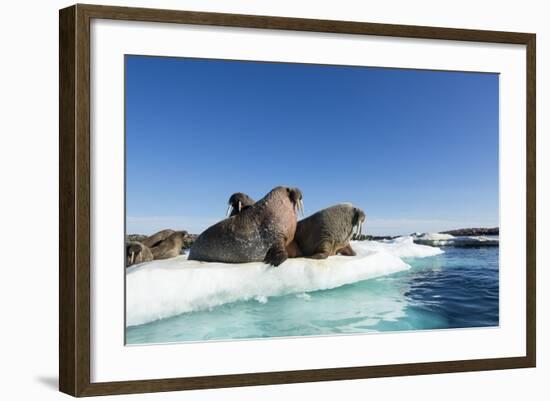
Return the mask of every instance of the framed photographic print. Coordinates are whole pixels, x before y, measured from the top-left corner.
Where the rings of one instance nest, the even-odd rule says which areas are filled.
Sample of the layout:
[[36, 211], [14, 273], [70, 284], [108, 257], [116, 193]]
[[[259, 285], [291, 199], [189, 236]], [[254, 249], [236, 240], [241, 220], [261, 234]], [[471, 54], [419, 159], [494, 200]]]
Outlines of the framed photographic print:
[[60, 391], [76, 396], [84, 396], [533, 367], [536, 361], [535, 268], [535, 34], [86, 5], [76, 5], [60, 11]]

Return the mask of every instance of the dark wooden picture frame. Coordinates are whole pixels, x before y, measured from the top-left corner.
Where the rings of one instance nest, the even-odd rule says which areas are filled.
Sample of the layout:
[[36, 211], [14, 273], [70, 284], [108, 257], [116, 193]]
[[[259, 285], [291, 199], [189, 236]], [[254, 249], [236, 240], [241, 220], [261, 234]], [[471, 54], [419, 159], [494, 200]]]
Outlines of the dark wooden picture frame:
[[[83, 396], [164, 391], [352, 379], [532, 367], [536, 365], [536, 153], [535, 54], [536, 34], [352, 22], [244, 15], [86, 5], [79, 4], [60, 10], [59, 19], [60, 94], [59, 113], [60, 134], [59, 201], [60, 234], [59, 239], [59, 390], [74, 396]], [[255, 373], [114, 382], [91, 383], [90, 376], [90, 105], [90, 22], [93, 18], [104, 19], [171, 23], [334, 33], [497, 43], [526, 45], [527, 97], [526, 139], [527, 143], [526, 290], [526, 356], [514, 357], [389, 365]]]

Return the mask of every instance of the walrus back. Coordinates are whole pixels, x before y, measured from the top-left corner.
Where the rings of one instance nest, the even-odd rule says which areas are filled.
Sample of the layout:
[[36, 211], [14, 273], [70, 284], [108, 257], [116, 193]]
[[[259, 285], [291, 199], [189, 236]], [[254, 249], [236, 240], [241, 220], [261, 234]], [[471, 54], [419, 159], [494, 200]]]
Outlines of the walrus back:
[[267, 249], [262, 240], [257, 229], [254, 225], [245, 225], [241, 224], [241, 217], [246, 211], [240, 214], [221, 221], [205, 230], [195, 241], [191, 247], [188, 259], [209, 262], [240, 263], [262, 261], [265, 256]]
[[276, 266], [283, 262], [288, 256], [285, 248], [293, 239], [296, 227], [296, 221], [295, 208], [290, 198], [295, 197], [301, 199], [301, 192], [296, 189], [291, 189], [284, 187], [277, 187], [271, 191], [259, 201], [244, 209], [236, 215], [223, 220], [204, 231], [195, 241], [190, 250], [189, 259], [208, 262], [240, 263], [265, 261]]
[[305, 219], [298, 222], [295, 236], [295, 240], [304, 256], [315, 254], [323, 243], [328, 242], [336, 249], [347, 244], [351, 238], [353, 227], [353, 219], [354, 207], [348, 204], [339, 204], [319, 211]]

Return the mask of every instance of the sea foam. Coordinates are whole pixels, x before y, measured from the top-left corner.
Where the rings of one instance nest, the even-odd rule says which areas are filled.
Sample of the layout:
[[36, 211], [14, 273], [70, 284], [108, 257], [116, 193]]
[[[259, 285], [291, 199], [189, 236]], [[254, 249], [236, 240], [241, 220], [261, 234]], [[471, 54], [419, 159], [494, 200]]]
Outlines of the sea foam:
[[325, 260], [317, 260], [301, 258], [289, 259], [277, 268], [259, 262], [240, 264], [210, 263], [187, 260], [187, 255], [165, 260], [159, 260], [134, 266], [126, 270], [126, 326], [138, 325], [184, 313], [207, 309], [231, 302], [255, 299], [259, 302], [267, 302], [269, 297], [291, 294], [305, 294], [312, 291], [329, 289], [406, 270], [411, 267], [401, 258], [416, 258], [436, 255], [443, 252], [438, 248], [416, 244], [411, 237], [403, 237], [392, 241], [384, 242], [364, 241], [351, 243], [357, 253], [355, 257], [342, 256], [332, 256]]

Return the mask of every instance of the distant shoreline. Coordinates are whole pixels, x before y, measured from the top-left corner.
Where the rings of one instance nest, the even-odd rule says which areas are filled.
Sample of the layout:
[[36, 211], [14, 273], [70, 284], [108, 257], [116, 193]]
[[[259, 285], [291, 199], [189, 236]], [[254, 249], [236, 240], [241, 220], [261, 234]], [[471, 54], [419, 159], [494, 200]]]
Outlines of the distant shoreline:
[[[446, 234], [458, 237], [467, 236], [490, 236], [499, 235], [499, 227], [493, 227], [491, 228], [464, 228], [446, 231], [436, 232], [439, 234]], [[383, 236], [367, 235], [362, 235], [358, 237], [354, 237], [355, 240], [371, 240], [375, 241], [386, 240], [390, 240], [398, 238], [404, 235], [396, 235], [392, 236], [388, 235]], [[410, 236], [414, 236], [419, 234], [418, 232], [409, 234]]]
[[455, 236], [480, 236], [495, 235], [499, 235], [499, 227], [495, 227], [491, 228], [468, 228], [460, 229], [445, 231], [441, 232], [441, 234], [447, 234]]
[[[446, 234], [458, 237], [483, 236], [492, 236], [499, 235], [499, 227], [485, 228], [464, 228], [439, 232], [439, 234]], [[404, 236], [402, 235], [384, 235], [386, 236], [364, 235], [356, 236], [354, 235], [352, 239], [358, 241], [382, 241], [391, 240]], [[184, 242], [183, 250], [191, 247], [193, 243], [198, 236], [198, 234], [188, 234]], [[147, 238], [147, 235], [139, 234], [128, 234], [126, 237], [126, 241], [136, 241], [140, 242]], [[418, 235], [420, 233], [411, 233], [410, 236]]]

